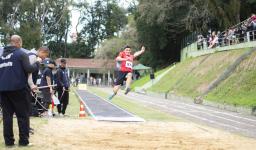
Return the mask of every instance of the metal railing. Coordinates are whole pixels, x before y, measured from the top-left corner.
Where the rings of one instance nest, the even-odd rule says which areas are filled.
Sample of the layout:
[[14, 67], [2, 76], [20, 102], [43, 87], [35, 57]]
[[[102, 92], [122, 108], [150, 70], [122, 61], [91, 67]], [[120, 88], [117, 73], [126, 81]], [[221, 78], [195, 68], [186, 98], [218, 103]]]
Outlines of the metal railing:
[[[237, 34], [229, 35], [225, 37], [219, 37], [217, 41], [215, 42], [213, 47], [212, 48], [228, 46], [238, 44], [252, 41], [256, 41], [256, 30], [252, 30], [254, 31], [249, 31], [243, 34]], [[212, 49], [208, 47], [211, 45], [210, 44], [208, 40], [207, 42], [207, 38], [203, 38], [199, 41], [197, 41], [197, 50], [203, 50]]]
[[[189, 35], [183, 38], [181, 42], [181, 49], [182, 49], [188, 46], [193, 43], [197, 42], [197, 36], [200, 35], [196, 32], [194, 32]], [[242, 28], [245, 28], [245, 30], [249, 29], [251, 25], [249, 24], [251, 24], [250, 20], [251, 22], [251, 17], [250, 17], [245, 20], [233, 26], [229, 27], [230, 28], [220, 33], [222, 35], [227, 31], [230, 29], [238, 29], [238, 30]], [[252, 31], [247, 31], [250, 32]]]

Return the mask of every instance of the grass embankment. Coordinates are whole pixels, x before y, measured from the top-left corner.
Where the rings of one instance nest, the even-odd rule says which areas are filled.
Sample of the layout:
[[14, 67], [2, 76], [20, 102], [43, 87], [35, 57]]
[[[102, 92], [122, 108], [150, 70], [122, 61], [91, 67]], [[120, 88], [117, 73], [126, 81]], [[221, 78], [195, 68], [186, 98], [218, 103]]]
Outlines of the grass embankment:
[[[131, 88], [134, 92], [135, 88], [136, 87], [140, 87], [149, 82], [150, 80], [150, 75], [148, 74], [138, 80], [136, 80], [132, 83]], [[166, 71], [167, 70], [172, 66], [165, 68], [156, 72], [155, 73], [155, 78]]]
[[217, 78], [220, 74], [244, 52], [244, 50], [239, 50], [235, 51], [221, 52], [215, 54], [207, 55], [196, 58], [189, 59], [176, 65], [176, 67], [172, 70], [165, 76], [156, 84], [152, 86], [149, 90], [156, 92], [165, 92], [170, 91], [176, 94], [180, 95], [193, 97], [197, 96], [203, 92], [213, 80]]
[[254, 53], [244, 61], [238, 66], [233, 74], [226, 80], [220, 84], [220, 85], [207, 95], [206, 99], [211, 101], [215, 101], [220, 103], [224, 103], [239, 106], [243, 106], [252, 107], [256, 106], [256, 57], [256, 53]]
[[[177, 121], [178, 119], [168, 114], [152, 108], [146, 107], [141, 104], [133, 102], [130, 100], [124, 97], [117, 95], [111, 102], [122, 108], [146, 120], [151, 121]], [[110, 95], [108, 93], [101, 90], [90, 86], [88, 90], [103, 98], [104, 99]]]
[[[157, 83], [147, 90], [160, 93], [170, 92], [180, 96], [186, 96], [194, 98], [199, 95], [203, 93], [207, 88], [209, 84], [219, 77], [229, 65], [230, 65], [241, 55], [248, 49], [243, 49], [239, 50], [236, 50], [216, 53], [186, 60], [180, 63]], [[250, 106], [248, 107], [256, 106], [256, 99], [255, 101], [256, 93], [255, 94], [256, 86], [256, 54], [254, 53], [241, 63], [233, 74], [219, 85], [205, 97], [206, 100], [233, 105], [240, 106]]]

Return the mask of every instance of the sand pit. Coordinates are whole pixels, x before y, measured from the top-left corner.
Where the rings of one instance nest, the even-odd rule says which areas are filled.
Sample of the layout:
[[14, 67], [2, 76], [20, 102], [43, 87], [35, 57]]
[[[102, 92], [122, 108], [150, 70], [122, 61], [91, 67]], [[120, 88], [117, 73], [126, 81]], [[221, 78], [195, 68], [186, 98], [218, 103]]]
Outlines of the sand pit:
[[154, 122], [132, 123], [99, 122], [88, 119], [83, 120], [75, 119], [58, 118], [56, 119], [50, 119], [48, 124], [44, 125], [37, 129], [35, 134], [31, 137], [31, 141], [34, 145], [32, 149], [37, 149], [41, 148], [46, 149], [54, 149], [83, 150], [81, 149], [95, 150], [99, 149], [106, 150], [139, 150], [143, 149], [148, 150], [168, 150], [172, 149], [194, 150], [233, 150], [238, 149], [251, 150], [256, 147], [256, 139], [248, 138], [233, 134], [223, 131], [187, 122]]

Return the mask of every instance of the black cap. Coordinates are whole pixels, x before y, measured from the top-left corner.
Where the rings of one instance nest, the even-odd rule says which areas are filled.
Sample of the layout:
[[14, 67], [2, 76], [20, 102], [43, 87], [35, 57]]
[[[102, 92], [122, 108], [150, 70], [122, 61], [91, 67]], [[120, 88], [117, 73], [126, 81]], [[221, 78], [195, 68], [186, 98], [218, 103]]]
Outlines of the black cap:
[[50, 60], [49, 64], [54, 64], [52, 65], [57, 66], [56, 62], [54, 60]]
[[43, 61], [43, 63], [48, 65], [49, 64], [54, 64], [56, 67], [56, 64], [54, 60], [47, 58]]
[[66, 63], [67, 62], [66, 59], [63, 58], [59, 61], [62, 63]]

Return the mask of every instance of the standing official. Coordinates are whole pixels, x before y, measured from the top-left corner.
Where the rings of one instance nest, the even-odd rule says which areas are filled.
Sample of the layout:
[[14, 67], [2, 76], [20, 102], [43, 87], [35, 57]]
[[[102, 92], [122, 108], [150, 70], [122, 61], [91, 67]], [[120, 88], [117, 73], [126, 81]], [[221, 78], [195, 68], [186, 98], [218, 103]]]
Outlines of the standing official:
[[31, 73], [39, 68], [39, 64], [40, 58], [36, 63], [32, 65], [30, 64], [29, 59], [27, 54], [21, 50], [22, 45], [22, 41], [21, 37], [17, 35], [13, 35], [10, 42], [10, 46], [5, 47], [2, 55], [0, 58], [0, 93], [2, 101], [3, 115], [3, 125], [4, 131], [3, 133], [6, 146], [13, 146], [15, 141], [13, 131], [13, 114], [15, 113], [17, 117], [19, 130], [19, 146], [27, 146], [29, 143], [29, 108], [30, 102], [28, 98], [28, 92], [27, 85], [28, 73]]
[[[3, 52], [3, 48], [1, 46], [0, 48], [0, 58], [2, 56]], [[0, 111], [1, 109], [1, 94], [0, 96]], [[0, 114], [1, 116], [1, 111]]]
[[62, 59], [60, 60], [61, 62], [60, 67], [58, 69], [56, 75], [57, 77], [56, 82], [57, 80], [57, 85], [58, 99], [60, 100], [60, 104], [58, 105], [57, 106], [59, 115], [64, 117], [66, 109], [69, 102], [69, 89], [70, 85], [67, 71], [66, 66], [66, 59]]

